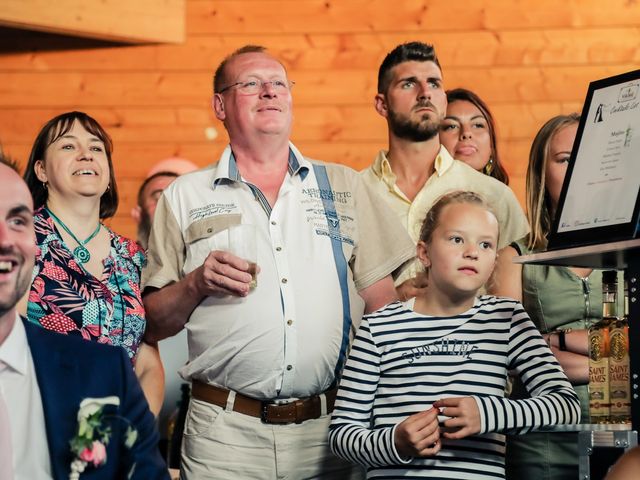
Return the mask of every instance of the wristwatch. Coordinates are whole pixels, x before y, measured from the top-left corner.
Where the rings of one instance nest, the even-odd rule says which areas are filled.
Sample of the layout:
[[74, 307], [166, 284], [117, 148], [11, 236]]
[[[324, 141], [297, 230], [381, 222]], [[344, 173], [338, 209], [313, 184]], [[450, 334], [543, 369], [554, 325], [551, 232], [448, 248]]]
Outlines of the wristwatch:
[[561, 329], [559, 330], [558, 331], [558, 336], [559, 350], [562, 351], [567, 351], [566, 340], [566, 333], [570, 332], [572, 330], [570, 329]]

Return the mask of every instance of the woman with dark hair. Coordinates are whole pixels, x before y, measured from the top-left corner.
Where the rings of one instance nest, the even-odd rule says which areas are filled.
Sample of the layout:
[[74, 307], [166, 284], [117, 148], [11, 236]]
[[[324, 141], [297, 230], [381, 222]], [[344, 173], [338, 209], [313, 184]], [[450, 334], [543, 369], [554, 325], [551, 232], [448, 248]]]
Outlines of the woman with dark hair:
[[446, 91], [448, 104], [445, 118], [441, 124], [440, 137], [441, 143], [451, 154], [455, 159], [463, 161], [475, 169], [508, 185], [509, 178], [507, 173], [500, 161], [497, 145], [494, 119], [486, 103], [472, 91], [461, 88]]
[[140, 288], [141, 271], [145, 260], [144, 251], [133, 241], [118, 235], [101, 222], [113, 216], [118, 206], [118, 196], [112, 160], [112, 140], [96, 120], [82, 112], [68, 112], [51, 119], [40, 131], [32, 148], [25, 174], [25, 180], [34, 198], [36, 240], [40, 250], [34, 269], [33, 282], [28, 298], [27, 315], [29, 320], [44, 327], [61, 333], [79, 335], [88, 340], [124, 347], [131, 360], [153, 412], [157, 414], [162, 402], [164, 377], [157, 347], [141, 343], [146, 323]]
[[[548, 235], [551, 230], [580, 118], [577, 114], [555, 116], [545, 123], [537, 134], [531, 148], [526, 183], [527, 217], [532, 230], [525, 238], [506, 247], [499, 252], [494, 278], [489, 284], [490, 293], [520, 300], [534, 323], [544, 336], [573, 386], [580, 399], [583, 423], [589, 423], [588, 394], [588, 328], [602, 317], [602, 297], [601, 274], [586, 268], [538, 265], [524, 265], [513, 263], [514, 257], [546, 248]], [[550, 433], [536, 432], [521, 436], [507, 437], [507, 479], [571, 480], [578, 477], [578, 433]], [[527, 395], [521, 383], [515, 382], [510, 398], [520, 398]]]

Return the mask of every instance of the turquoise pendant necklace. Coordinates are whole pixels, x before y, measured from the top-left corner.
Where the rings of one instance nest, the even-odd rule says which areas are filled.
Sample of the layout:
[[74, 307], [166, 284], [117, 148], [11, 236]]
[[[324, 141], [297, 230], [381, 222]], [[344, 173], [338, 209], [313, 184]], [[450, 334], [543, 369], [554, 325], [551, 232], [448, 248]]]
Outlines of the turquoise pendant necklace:
[[101, 226], [100, 221], [98, 224], [94, 232], [88, 237], [84, 241], [80, 241], [64, 223], [52, 212], [46, 207], [45, 208], [46, 210], [51, 217], [74, 239], [78, 245], [73, 251], [73, 255], [83, 264], [87, 263], [91, 257], [90, 253], [85, 246], [87, 244], [99, 233]]

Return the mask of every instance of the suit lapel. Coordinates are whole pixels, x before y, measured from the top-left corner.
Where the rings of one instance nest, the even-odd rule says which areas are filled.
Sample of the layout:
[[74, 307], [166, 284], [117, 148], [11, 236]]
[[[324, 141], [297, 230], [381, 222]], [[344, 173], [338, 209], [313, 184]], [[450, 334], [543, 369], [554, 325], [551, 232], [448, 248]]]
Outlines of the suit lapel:
[[73, 363], [73, 353], [66, 350], [57, 339], [58, 335], [25, 321], [25, 327], [40, 391], [44, 414], [52, 470], [55, 478], [68, 478], [70, 465], [72, 458], [69, 442], [74, 435], [77, 424], [76, 418], [81, 392], [77, 392], [77, 385], [81, 385], [76, 377], [79, 375], [77, 365]]

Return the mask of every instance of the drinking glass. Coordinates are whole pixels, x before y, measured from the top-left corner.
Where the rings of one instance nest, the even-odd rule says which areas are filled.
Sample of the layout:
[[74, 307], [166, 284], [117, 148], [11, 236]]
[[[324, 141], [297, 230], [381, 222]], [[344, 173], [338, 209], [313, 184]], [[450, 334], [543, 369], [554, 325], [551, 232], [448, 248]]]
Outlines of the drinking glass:
[[253, 289], [257, 287], [257, 230], [255, 225], [249, 224], [232, 225], [228, 230], [228, 240], [229, 252], [245, 260], [249, 263], [249, 268], [248, 272], [253, 276], [249, 288]]

